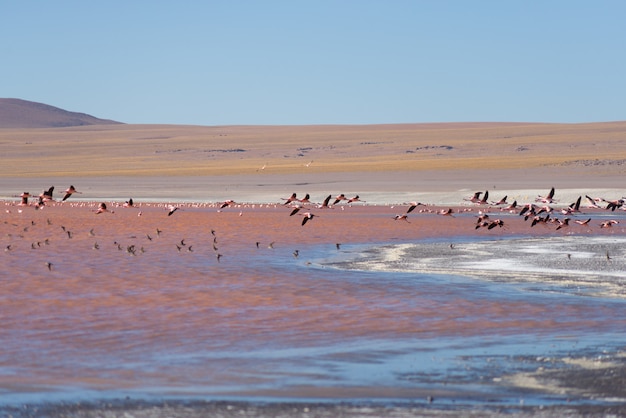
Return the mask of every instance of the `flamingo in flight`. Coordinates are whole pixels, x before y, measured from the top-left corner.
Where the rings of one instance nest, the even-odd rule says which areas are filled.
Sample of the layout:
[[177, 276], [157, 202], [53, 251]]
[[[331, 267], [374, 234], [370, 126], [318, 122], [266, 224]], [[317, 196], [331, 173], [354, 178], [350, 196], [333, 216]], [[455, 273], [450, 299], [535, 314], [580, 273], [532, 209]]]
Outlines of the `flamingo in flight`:
[[107, 209], [107, 205], [103, 202], [102, 202], [98, 205], [98, 209], [96, 210], [96, 214], [98, 214], [106, 212], [112, 212]]
[[62, 199], [62, 201], [64, 201], [68, 199], [72, 194], [77, 193], [82, 193], [82, 192], [77, 191], [73, 185], [70, 185], [69, 188], [64, 191], [64, 196]]
[[41, 198], [47, 200], [53, 200], [53, 196], [54, 186], [51, 186], [48, 190], [44, 190], [40, 195]]
[[348, 200], [349, 199], [344, 196], [346, 195], [342, 193], [336, 197], [334, 203], [333, 201], [333, 205], [335, 205], [344, 200]]
[[24, 192], [19, 196], [21, 199], [20, 206], [27, 206], [28, 204], [28, 200], [31, 196], [32, 197], [29, 192]]
[[294, 191], [294, 193], [292, 193], [290, 197], [286, 198], [282, 198], [280, 199], [284, 200], [286, 201], [282, 204], [286, 205], [292, 202], [297, 200], [297, 195]]
[[538, 196], [535, 200], [536, 202], [540, 202], [545, 203], [547, 204], [556, 202], [555, 198], [554, 200], [555, 189], [556, 188], [552, 187], [547, 196]]
[[325, 199], [321, 205], [318, 205], [318, 208], [329, 208], [329, 202], [332, 197], [332, 195], [328, 195]]
[[304, 213], [303, 216], [302, 224], [300, 225], [304, 226], [309, 220], [313, 219], [313, 218], [318, 215], [314, 215], [313, 213], [307, 212], [308, 213]]

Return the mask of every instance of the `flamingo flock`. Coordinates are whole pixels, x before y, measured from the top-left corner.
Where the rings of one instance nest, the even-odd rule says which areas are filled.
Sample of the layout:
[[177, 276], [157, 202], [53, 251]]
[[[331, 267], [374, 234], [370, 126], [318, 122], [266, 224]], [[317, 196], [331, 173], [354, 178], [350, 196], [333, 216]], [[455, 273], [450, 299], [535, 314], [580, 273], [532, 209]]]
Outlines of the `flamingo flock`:
[[[505, 229], [513, 222], [527, 222], [530, 228], [553, 227], [555, 231], [568, 231], [572, 228], [585, 227], [587, 232], [592, 228], [594, 218], [598, 222], [597, 227], [601, 230], [613, 229], [620, 224], [620, 220], [606, 217], [621, 211], [626, 211], [625, 198], [611, 199], [586, 195], [580, 196], [571, 203], [559, 205], [556, 199], [556, 191], [553, 186], [545, 195], [539, 195], [531, 202], [520, 204], [517, 199], [509, 204], [507, 195], [497, 200], [489, 200], [489, 190], [476, 192], [453, 207], [438, 207], [434, 204], [413, 201], [402, 204], [403, 210], [390, 218], [410, 225], [412, 218], [432, 215], [452, 218], [461, 217], [476, 216], [473, 231], [491, 231]], [[214, 207], [220, 212], [232, 209], [238, 210], [240, 216], [247, 210], [253, 209], [255, 205], [237, 202], [231, 198], [218, 203], [194, 204], [154, 204], [134, 202], [132, 198], [122, 202], [79, 202], [70, 200], [73, 195], [82, 193], [71, 184], [63, 193], [62, 199], [54, 200], [54, 186], [45, 189], [38, 196], [25, 192], [15, 196], [20, 199], [16, 202], [5, 202], [7, 207], [6, 212], [10, 212], [12, 207], [17, 207], [20, 214], [28, 206], [40, 211], [49, 206], [71, 205], [75, 207], [88, 207], [97, 215], [106, 214], [115, 216], [116, 210], [137, 210], [138, 217], [142, 215], [141, 207], [157, 206], [165, 208], [166, 218], [185, 215], [178, 213], [186, 208]], [[277, 208], [286, 207], [285, 218], [296, 217], [300, 219], [297, 227], [316, 228], [314, 225], [321, 222], [320, 228], [324, 228], [322, 211], [340, 213], [358, 203], [365, 204], [358, 194], [348, 197], [345, 193], [329, 194], [316, 203], [308, 192], [300, 199], [295, 191], [287, 197], [279, 198], [279, 202], [266, 205]], [[132, 256], [137, 256], [145, 251], [144, 247], [133, 244], [125, 246], [118, 242], [114, 242], [117, 248]], [[178, 252], [194, 252], [195, 247], [182, 239], [174, 244]], [[217, 261], [221, 262], [224, 255], [219, 249], [215, 230], [211, 230], [213, 240], [212, 247]], [[49, 244], [49, 240], [32, 242], [31, 248], [36, 249]], [[74, 232], [62, 227], [66, 239], [73, 239]], [[14, 251], [14, 242], [5, 246], [5, 252]], [[92, 248], [98, 251], [101, 247], [101, 243], [94, 242]], [[155, 238], [160, 237], [162, 230], [157, 227]], [[149, 242], [153, 241], [153, 235], [145, 234]], [[419, 225], [428, 225], [427, 217]], [[274, 241], [267, 248], [274, 249]], [[89, 235], [96, 236], [92, 228]], [[296, 249], [294, 256], [301, 253]], [[52, 263], [47, 268], [52, 271]], [[337, 251], [341, 244], [336, 243]], [[36, 199], [33, 203], [29, 199]]]

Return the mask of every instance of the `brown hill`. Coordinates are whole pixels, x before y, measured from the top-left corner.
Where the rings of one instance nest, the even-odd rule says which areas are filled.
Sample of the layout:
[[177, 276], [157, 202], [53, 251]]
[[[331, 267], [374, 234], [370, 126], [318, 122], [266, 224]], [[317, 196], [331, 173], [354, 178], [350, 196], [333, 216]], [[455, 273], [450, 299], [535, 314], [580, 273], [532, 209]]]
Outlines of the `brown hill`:
[[12, 98], [0, 98], [0, 128], [48, 128], [93, 125], [102, 125], [119, 124], [120, 122], [110, 120], [100, 119], [87, 114], [67, 111], [59, 108], [40, 103]]

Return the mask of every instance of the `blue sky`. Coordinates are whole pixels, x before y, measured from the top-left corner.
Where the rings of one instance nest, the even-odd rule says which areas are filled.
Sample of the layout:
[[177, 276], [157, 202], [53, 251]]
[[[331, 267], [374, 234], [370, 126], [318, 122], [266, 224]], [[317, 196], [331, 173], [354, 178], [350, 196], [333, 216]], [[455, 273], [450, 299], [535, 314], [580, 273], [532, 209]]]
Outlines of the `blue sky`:
[[362, 124], [473, 121], [578, 122], [626, 120], [626, 1], [547, 0], [527, 1], [412, 0], [219, 1], [28, 1], [0, 1], [0, 97], [21, 98], [128, 123], [154, 123], [212, 125]]

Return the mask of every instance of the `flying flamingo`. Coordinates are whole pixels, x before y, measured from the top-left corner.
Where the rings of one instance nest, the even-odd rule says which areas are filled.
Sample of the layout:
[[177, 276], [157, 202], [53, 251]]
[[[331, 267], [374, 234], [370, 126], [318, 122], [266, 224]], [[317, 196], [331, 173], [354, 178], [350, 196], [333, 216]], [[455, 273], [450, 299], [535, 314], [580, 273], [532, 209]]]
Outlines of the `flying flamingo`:
[[619, 199], [611, 201], [605, 200], [608, 204], [606, 208], [608, 210], [615, 211], [615, 209], [622, 207], [622, 206], [624, 203], [624, 199]]
[[335, 205], [340, 202], [344, 200], [348, 200], [343, 193], [336, 197], [334, 203], [333, 201], [333, 205]]
[[302, 224], [300, 225], [304, 226], [310, 219], [313, 219], [313, 217], [318, 216], [308, 212], [306, 213], [304, 213], [303, 216]]
[[411, 212], [418, 206], [423, 206], [425, 205], [419, 202], [410, 202], [409, 205], [410, 205], [406, 212], [407, 214]]
[[359, 195], [355, 195], [355, 196], [349, 199], [347, 203], [360, 202], [365, 202], [366, 201], [360, 200]]
[[468, 198], [464, 198], [465, 201], [469, 201], [473, 203], [478, 203], [481, 201], [480, 194], [481, 196], [482, 192], [475, 192], [472, 197]]
[[610, 228], [614, 225], [618, 224], [620, 222], [616, 220], [609, 220], [602, 222], [600, 225], [601, 228]]
[[53, 186], [48, 189], [49, 190], [44, 190], [40, 195], [41, 198], [47, 200], [53, 200], [53, 196], [54, 186]]
[[562, 220], [558, 220], [559, 225], [557, 226], [556, 230], [558, 230], [562, 228], [566, 227], [570, 224], [569, 223], [570, 218], [565, 218]]
[[29, 192], [24, 192], [20, 195], [21, 199], [20, 206], [27, 206], [28, 204], [28, 200], [31, 196]]
[[590, 208], [594, 208], [599, 209], [601, 208], [597, 203], [603, 200], [601, 198], [597, 198], [595, 199], [587, 195], [585, 195], [586, 198], [589, 203], [588, 207]]
[[230, 200], [230, 199], [225, 201], [220, 205], [220, 209], [234, 205], [236, 202], [234, 200]]
[[168, 208], [168, 216], [171, 216], [174, 212], [178, 210], [180, 208], [177, 206], [169, 205]]
[[103, 202], [101, 202], [98, 206], [98, 208], [96, 212], [96, 214], [105, 213], [103, 212], [107, 212], [114, 213], [107, 209], [107, 205]]
[[394, 220], [403, 220], [409, 223], [411, 223], [408, 220], [408, 213], [404, 213], [406, 214], [399, 215], [395, 215]]
[[297, 195], [294, 191], [294, 193], [292, 193], [290, 197], [286, 198], [282, 198], [280, 199], [285, 200], [284, 205], [286, 205], [292, 202], [297, 200]]
[[508, 204], [507, 199], [508, 196], [504, 196], [504, 197], [500, 199], [500, 200], [496, 202], [492, 202], [492, 205], [498, 206]]
[[329, 208], [329, 202], [332, 196], [333, 195], [328, 195], [325, 199], [321, 205], [318, 205], [318, 208]]
[[534, 200], [537, 202], [547, 203], [547, 204], [556, 202], [556, 200], [554, 200], [555, 189], [553, 186], [547, 196], [539, 196]]
[[78, 191], [77, 191], [73, 185], [70, 185], [68, 189], [64, 191], [65, 194], [62, 200], [63, 201], [64, 201], [69, 198], [72, 194], [77, 193], [83, 193]]
[[579, 213], [580, 211], [580, 205], [582, 196], [579, 196], [578, 199], [567, 207], [562, 209], [561, 212], [562, 214], [567, 215], [574, 213]]

